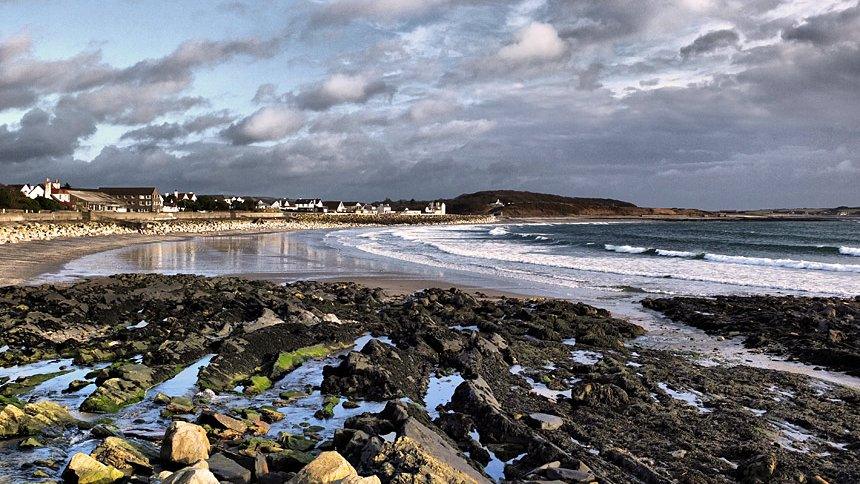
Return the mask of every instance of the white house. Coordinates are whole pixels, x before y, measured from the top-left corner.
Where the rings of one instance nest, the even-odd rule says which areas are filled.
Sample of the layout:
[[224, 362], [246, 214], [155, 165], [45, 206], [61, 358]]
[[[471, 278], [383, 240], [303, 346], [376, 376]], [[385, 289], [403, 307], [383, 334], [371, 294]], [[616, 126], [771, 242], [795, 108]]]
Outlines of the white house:
[[357, 215], [358, 214], [376, 214], [377, 210], [375, 206], [371, 204], [365, 204], [356, 210]]
[[197, 202], [197, 197], [194, 192], [179, 192], [174, 189], [173, 195], [176, 202], [183, 201], [188, 201]]
[[322, 212], [325, 208], [321, 199], [296, 199], [295, 204], [296, 210], [300, 211], [311, 212]]
[[389, 214], [392, 213], [392, 209], [390, 205], [386, 204], [381, 204], [381, 205], [377, 207], [377, 213], [381, 215], [385, 214]]
[[324, 201], [323, 203], [325, 211], [328, 213], [343, 213], [347, 211], [346, 207], [342, 201]]
[[446, 204], [443, 202], [439, 202], [433, 201], [424, 209], [424, 213], [428, 215], [446, 215]]
[[235, 205], [241, 204], [245, 202], [245, 199], [241, 197], [233, 196], [231, 197], [225, 197], [224, 200], [228, 205], [228, 206], [232, 208]]
[[22, 191], [28, 198], [33, 199], [40, 198], [44, 198], [46, 194], [44, 187], [40, 185], [35, 185], [30, 187], [29, 191], [25, 192], [22, 187]]

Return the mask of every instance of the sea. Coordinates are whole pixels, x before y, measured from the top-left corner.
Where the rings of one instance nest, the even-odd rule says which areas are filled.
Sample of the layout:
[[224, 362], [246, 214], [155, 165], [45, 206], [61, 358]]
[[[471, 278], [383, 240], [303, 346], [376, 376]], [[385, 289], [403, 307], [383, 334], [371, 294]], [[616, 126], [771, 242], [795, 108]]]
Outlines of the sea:
[[525, 223], [461, 226], [419, 226], [333, 233], [328, 236], [343, 246], [356, 248], [367, 253], [418, 264], [571, 289], [593, 289], [611, 292], [706, 295], [732, 293], [775, 293], [852, 296], [860, 294], [860, 221], [597, 221]]

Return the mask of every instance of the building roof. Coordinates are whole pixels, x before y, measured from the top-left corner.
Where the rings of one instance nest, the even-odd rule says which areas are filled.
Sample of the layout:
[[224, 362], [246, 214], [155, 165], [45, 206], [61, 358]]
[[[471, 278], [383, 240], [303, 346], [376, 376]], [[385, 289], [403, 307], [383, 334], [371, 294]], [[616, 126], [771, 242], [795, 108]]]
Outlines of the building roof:
[[319, 199], [313, 198], [315, 199], [299, 198], [301, 199], [297, 199], [295, 203], [298, 204], [310, 204], [308, 203], [314, 204], [319, 202], [321, 200]]
[[124, 203], [102, 192], [96, 190], [80, 189], [68, 189], [67, 192], [70, 196], [83, 200], [89, 203], [108, 205], [115, 205], [122, 206]]
[[343, 202], [339, 201], [324, 201], [322, 202], [324, 206], [325, 207], [329, 209], [336, 209], [340, 207]]
[[104, 193], [109, 194], [136, 195], [149, 195], [158, 190], [154, 187], [100, 187], [98, 190]]

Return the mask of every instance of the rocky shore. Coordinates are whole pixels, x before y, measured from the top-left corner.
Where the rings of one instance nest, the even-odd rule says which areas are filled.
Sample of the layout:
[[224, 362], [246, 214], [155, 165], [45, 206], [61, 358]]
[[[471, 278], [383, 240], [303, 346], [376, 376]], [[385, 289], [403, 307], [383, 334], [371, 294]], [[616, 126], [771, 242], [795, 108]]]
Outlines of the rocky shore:
[[697, 364], [689, 355], [629, 346], [644, 330], [601, 309], [567, 301], [476, 298], [456, 290], [433, 289], [396, 297], [356, 284], [295, 283], [284, 286], [262, 281], [191, 276], [119, 275], [68, 286], [0, 287], [0, 468], [10, 482], [296, 482], [648, 482], [859, 482], [860, 393], [798, 375], [741, 366], [726, 367]]
[[76, 222], [29, 222], [0, 224], [0, 245], [31, 241], [67, 238], [136, 234], [147, 235], [230, 233], [310, 229], [339, 228], [369, 225], [410, 224], [485, 223], [492, 221], [492, 217], [452, 216], [407, 216], [401, 215], [379, 216], [354, 216], [344, 215], [328, 216], [320, 214], [303, 214], [287, 218], [218, 218], [206, 219], [126, 222], [122, 221]]
[[826, 298], [758, 295], [754, 296], [719, 296], [711, 298], [679, 297], [675, 298], [645, 299], [642, 303], [645, 307], [661, 312], [673, 320], [702, 329], [711, 334], [723, 337], [742, 337], [745, 346], [856, 376], [860, 376], [860, 296], [853, 298]]

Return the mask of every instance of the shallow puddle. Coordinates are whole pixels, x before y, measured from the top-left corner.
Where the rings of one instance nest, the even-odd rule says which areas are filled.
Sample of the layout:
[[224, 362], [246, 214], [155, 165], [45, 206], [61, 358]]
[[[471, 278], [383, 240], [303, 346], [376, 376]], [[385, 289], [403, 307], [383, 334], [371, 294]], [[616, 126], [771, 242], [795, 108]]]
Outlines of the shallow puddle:
[[447, 376], [437, 376], [435, 373], [430, 375], [427, 394], [424, 396], [425, 407], [432, 420], [439, 416], [438, 406], [448, 404], [453, 396], [455, 390], [464, 380], [458, 372]]
[[701, 398], [702, 394], [693, 390], [685, 391], [675, 390], [669, 387], [666, 383], [660, 382], [657, 386], [672, 398], [683, 402], [690, 406], [694, 407], [701, 413], [708, 413], [712, 412], [712, 409], [706, 408]]

